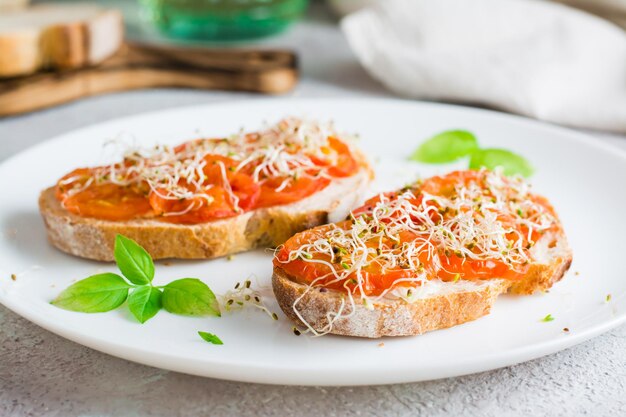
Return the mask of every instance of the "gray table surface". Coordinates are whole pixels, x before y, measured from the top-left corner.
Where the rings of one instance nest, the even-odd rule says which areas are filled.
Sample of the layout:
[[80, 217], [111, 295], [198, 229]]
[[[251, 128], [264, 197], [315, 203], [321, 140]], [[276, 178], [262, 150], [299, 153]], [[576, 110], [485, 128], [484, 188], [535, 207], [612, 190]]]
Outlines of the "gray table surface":
[[[447, 415], [460, 416], [559, 415], [626, 416], [626, 325], [573, 348], [542, 358], [507, 368], [461, 377], [428, 382], [382, 386], [329, 388], [274, 386], [231, 382], [190, 376], [136, 364], [109, 356], [66, 340], [44, 330], [0, 306], [0, 416], [191, 416], [200, 415], [223, 416], [331, 416], [360, 415], [364, 416]], [[50, 137], [76, 128], [122, 116], [163, 108], [254, 98], [259, 96], [241, 93], [189, 91], [161, 89], [103, 96], [28, 115], [0, 120], [0, 161]], [[302, 81], [290, 97], [369, 97], [390, 95], [360, 68], [332, 18], [318, 5], [308, 19], [283, 35], [262, 43], [266, 45], [292, 47], [301, 54]], [[590, 133], [625, 150], [626, 136]]]

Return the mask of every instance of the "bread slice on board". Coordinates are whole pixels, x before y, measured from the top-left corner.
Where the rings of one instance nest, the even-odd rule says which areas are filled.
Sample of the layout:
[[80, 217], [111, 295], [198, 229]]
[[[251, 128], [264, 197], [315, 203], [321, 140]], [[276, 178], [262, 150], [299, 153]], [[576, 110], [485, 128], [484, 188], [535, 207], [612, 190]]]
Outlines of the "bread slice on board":
[[273, 247], [280, 244], [297, 232], [328, 222], [329, 213], [342, 209], [346, 212], [358, 202], [372, 177], [369, 169], [364, 168], [353, 176], [335, 180], [323, 190], [295, 203], [254, 210], [238, 216], [206, 223], [188, 225], [168, 223], [157, 220], [147, 219], [118, 222], [82, 217], [68, 212], [55, 197], [54, 186], [45, 190], [40, 194], [39, 205], [47, 230], [50, 242], [59, 249], [70, 254], [95, 260], [112, 261], [115, 235], [122, 234], [134, 240], [146, 249], [153, 258], [209, 259], [261, 247]]
[[345, 294], [341, 292], [311, 287], [299, 283], [279, 267], [274, 267], [272, 282], [274, 293], [283, 312], [292, 320], [305, 327], [305, 324], [296, 313], [296, 309], [309, 326], [321, 333], [327, 332], [329, 324], [328, 314], [339, 311], [344, 303], [344, 314], [352, 313], [333, 322], [330, 333], [334, 334], [372, 338], [418, 335], [430, 331], [450, 327], [477, 319], [489, 313], [498, 295], [508, 292], [516, 294], [531, 294], [536, 291], [544, 291], [560, 280], [571, 265], [572, 253], [564, 233], [556, 235], [547, 234], [530, 250], [534, 261], [525, 277], [517, 282], [500, 279], [473, 281], [444, 282], [434, 279], [418, 290], [418, 295], [408, 302], [401, 298], [384, 298], [373, 302], [369, 309], [356, 296], [354, 306], [350, 305]]
[[25, 8], [28, 4], [30, 0], [0, 0], [0, 13], [5, 12], [14, 11]]
[[122, 46], [123, 36], [123, 19], [119, 11], [88, 4], [42, 4], [15, 11], [0, 14], [0, 77], [11, 77], [31, 74], [43, 69], [72, 69], [97, 64], [114, 54]]

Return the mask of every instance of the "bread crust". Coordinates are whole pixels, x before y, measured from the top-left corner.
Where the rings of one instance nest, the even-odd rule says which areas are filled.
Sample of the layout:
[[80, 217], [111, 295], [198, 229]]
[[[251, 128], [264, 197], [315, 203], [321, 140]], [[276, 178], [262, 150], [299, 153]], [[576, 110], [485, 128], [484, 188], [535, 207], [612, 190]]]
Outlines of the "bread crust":
[[[387, 336], [406, 336], [422, 334], [429, 331], [446, 328], [474, 320], [488, 314], [497, 296], [507, 290], [509, 284], [504, 280], [494, 280], [473, 290], [432, 296], [408, 303], [401, 299], [373, 303], [373, 309], [369, 309], [356, 298], [354, 313], [349, 317], [340, 319], [334, 322], [330, 333], [340, 335], [376, 338]], [[272, 281], [273, 290], [280, 307], [289, 318], [300, 325], [304, 325], [293, 309], [294, 302], [306, 292], [298, 304], [298, 310], [310, 326], [321, 332], [328, 324], [327, 313], [338, 311], [345, 296], [337, 291], [320, 292], [318, 287], [307, 292], [307, 285], [299, 284], [281, 268], [275, 266]]]
[[102, 261], [112, 261], [115, 235], [122, 234], [136, 241], [148, 251], [154, 259], [170, 258], [191, 259], [209, 259], [262, 247], [275, 247], [296, 233], [327, 222], [329, 213], [344, 204], [354, 205], [371, 179], [370, 169], [364, 169], [353, 176], [335, 181], [323, 190], [296, 203], [255, 210], [234, 217], [201, 224], [185, 225], [168, 223], [157, 220], [145, 219], [120, 222], [81, 217], [67, 211], [55, 197], [54, 186], [42, 191], [39, 200], [39, 206], [47, 231], [49, 241], [60, 250], [76, 256]]
[[[546, 236], [545, 239], [556, 243], [547, 253], [550, 263], [533, 263], [523, 279], [516, 281], [501, 279], [477, 281], [474, 288], [467, 289], [461, 288], [453, 293], [440, 293], [408, 303], [402, 299], [385, 299], [381, 302], [373, 302], [373, 309], [368, 309], [357, 297], [355, 301], [355, 309], [352, 316], [335, 320], [329, 333], [340, 335], [376, 338], [387, 336], [409, 336], [446, 328], [474, 320], [488, 314], [498, 295], [508, 292], [512, 294], [531, 294], [537, 291], [545, 291], [561, 279], [570, 267], [572, 260], [572, 252], [563, 233], [554, 236]], [[328, 324], [327, 313], [339, 311], [343, 299], [348, 299], [342, 292], [328, 290], [322, 290], [298, 283], [295, 277], [289, 275], [281, 268], [275, 265], [272, 280], [273, 291], [280, 307], [289, 318], [300, 325], [305, 325], [296, 314], [293, 305], [300, 296], [297, 308], [308, 324], [317, 331], [323, 331]]]
[[561, 280], [570, 267], [573, 259], [572, 252], [568, 249], [567, 253], [554, 259], [552, 263], [546, 265], [542, 264], [533, 265], [528, 273], [520, 281], [512, 281], [508, 290], [509, 293], [519, 295], [530, 295], [536, 292], [544, 292], [551, 288], [555, 283]]

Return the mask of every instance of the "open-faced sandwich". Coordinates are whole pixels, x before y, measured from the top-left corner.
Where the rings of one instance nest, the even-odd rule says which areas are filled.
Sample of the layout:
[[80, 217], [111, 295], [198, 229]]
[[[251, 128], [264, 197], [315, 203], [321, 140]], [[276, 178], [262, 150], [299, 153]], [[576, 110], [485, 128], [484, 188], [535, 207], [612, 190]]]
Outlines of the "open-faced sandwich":
[[529, 184], [516, 177], [507, 177], [496, 171], [454, 171], [448, 175], [432, 177], [395, 192], [380, 194], [352, 212], [348, 220], [314, 228], [295, 235], [278, 248], [274, 260], [273, 289], [282, 310], [293, 320], [315, 334], [328, 333], [366, 337], [414, 335], [467, 322], [487, 314], [500, 293], [528, 294], [548, 289], [563, 276], [571, 264], [572, 254], [561, 224], [552, 206], [544, 197], [531, 193]]
[[356, 198], [373, 177], [367, 161], [354, 146], [351, 138], [338, 135], [330, 124], [322, 124], [288, 117], [273, 126], [254, 133], [239, 133], [226, 138], [193, 140], [174, 147], [160, 146], [150, 149], [129, 149], [120, 162], [92, 168], [79, 168], [64, 176], [56, 185], [41, 192], [39, 204], [51, 244], [68, 253], [97, 260], [112, 260], [115, 235], [122, 234], [136, 241], [155, 258], [212, 258], [260, 247], [276, 246], [297, 232], [327, 222], [328, 213], [341, 204], [356, 204]]

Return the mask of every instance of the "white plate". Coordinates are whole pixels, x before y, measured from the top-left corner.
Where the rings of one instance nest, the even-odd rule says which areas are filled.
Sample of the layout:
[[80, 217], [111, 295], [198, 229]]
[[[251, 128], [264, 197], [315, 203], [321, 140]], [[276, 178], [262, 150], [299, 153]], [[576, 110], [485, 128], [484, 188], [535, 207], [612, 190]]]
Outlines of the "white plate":
[[[356, 385], [406, 382], [461, 375], [514, 364], [564, 349], [608, 330], [626, 321], [626, 264], [624, 260], [626, 154], [576, 133], [519, 118], [476, 109], [393, 100], [309, 100], [276, 99], [177, 109], [126, 118], [82, 129], [53, 139], [13, 157], [0, 165], [0, 189], [5, 190], [0, 209], [0, 302], [22, 316], [55, 333], [89, 347], [133, 361], [192, 374], [235, 380], [282, 384]], [[221, 318], [188, 318], [161, 312], [143, 326], [133, 321], [126, 309], [95, 315], [66, 312], [47, 303], [73, 281], [100, 271], [115, 270], [114, 265], [87, 261], [65, 255], [48, 245], [37, 207], [38, 192], [75, 166], [102, 163], [102, 144], [107, 138], [132, 134], [141, 144], [176, 143], [202, 134], [220, 135], [244, 128], [257, 129], [263, 120], [274, 121], [288, 114], [334, 119], [341, 130], [361, 133], [363, 149], [373, 158], [378, 176], [377, 188], [396, 188], [415, 178], [416, 174], [429, 175], [452, 167], [427, 167], [405, 161], [408, 155], [424, 139], [437, 132], [453, 128], [469, 129], [477, 135], [483, 146], [505, 147], [527, 156], [536, 167], [535, 189], [549, 197], [561, 216], [574, 251], [574, 262], [569, 274], [548, 293], [526, 297], [500, 296], [491, 315], [474, 322], [417, 337], [376, 340], [327, 336], [319, 338], [296, 336], [272, 298], [268, 297], [270, 308], [281, 316], [277, 323], [257, 310], [225, 315]], [[235, 256], [235, 260], [157, 263], [157, 284], [181, 277], [199, 277], [219, 294], [254, 273], [260, 285], [269, 285], [272, 255], [259, 251]], [[224, 342], [223, 346], [208, 345], [197, 336], [198, 329], [218, 334]], [[556, 318], [551, 323], [540, 320], [549, 313]], [[610, 303], [605, 301], [607, 294], [613, 294]], [[17, 281], [11, 281], [10, 274], [17, 274]]]

